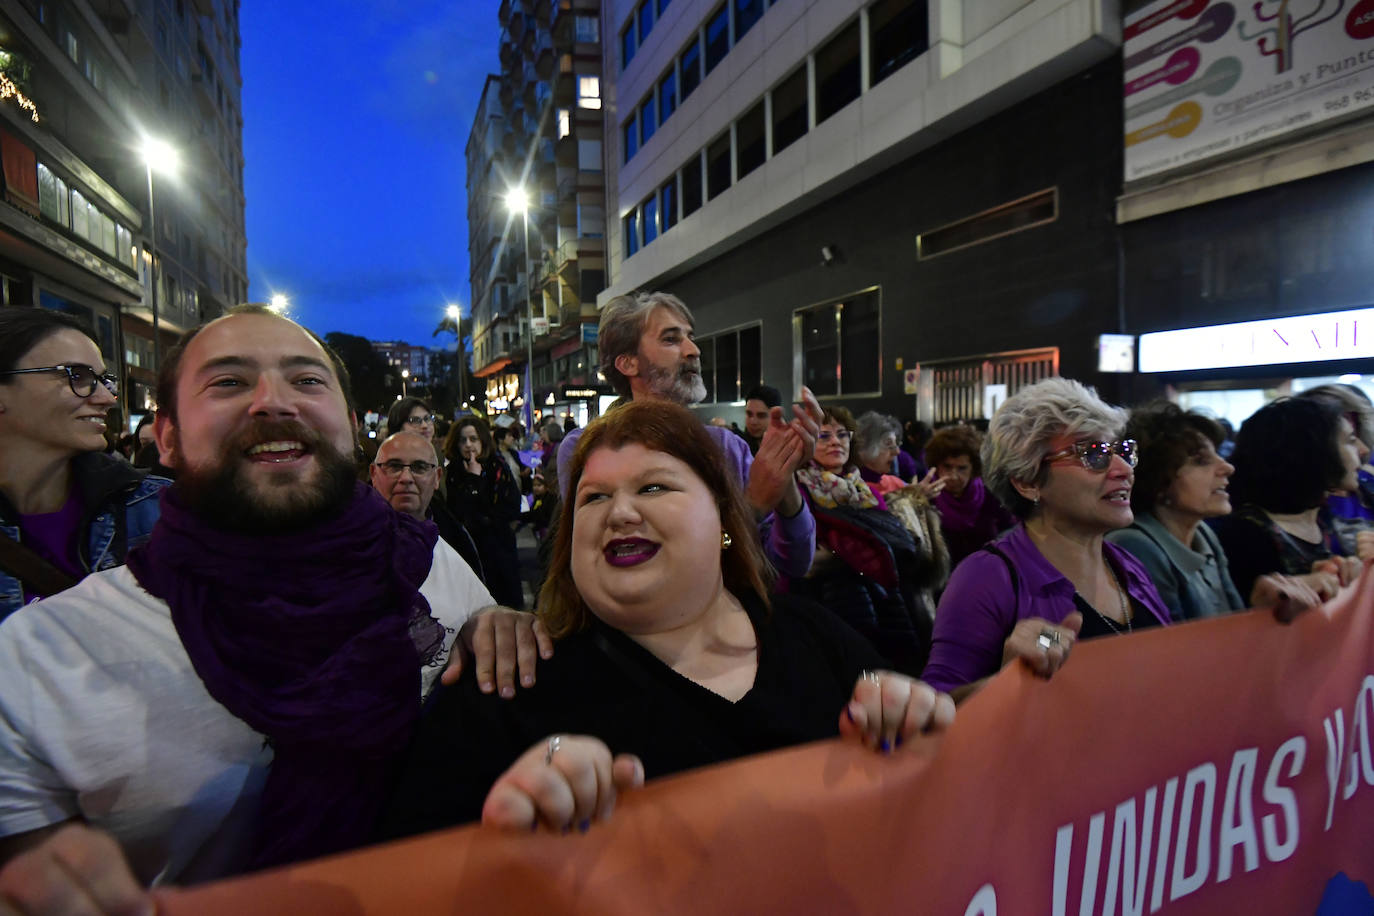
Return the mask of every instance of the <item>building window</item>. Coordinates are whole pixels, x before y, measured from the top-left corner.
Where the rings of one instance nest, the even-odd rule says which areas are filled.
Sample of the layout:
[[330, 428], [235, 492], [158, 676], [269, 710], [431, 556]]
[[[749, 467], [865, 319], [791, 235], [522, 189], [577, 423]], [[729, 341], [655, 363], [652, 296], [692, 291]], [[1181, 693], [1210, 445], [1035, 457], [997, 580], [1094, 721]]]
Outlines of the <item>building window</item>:
[[79, 237], [87, 240], [90, 235], [90, 214], [88, 202], [78, 190], [71, 189], [71, 198], [72, 231]]
[[634, 156], [638, 149], [639, 138], [638, 127], [635, 117], [631, 116], [625, 123], [623, 128], [624, 144], [624, 161], [627, 162]]
[[650, 33], [654, 24], [654, 8], [655, 0], [644, 0], [638, 10], [638, 29], [639, 43], [643, 44]]
[[633, 18], [621, 36], [622, 70], [628, 67], [635, 54], [637, 48], [635, 31]]
[[713, 200], [730, 187], [732, 182], [731, 149], [731, 140], [729, 132], [725, 132], [707, 148], [707, 200]]
[[658, 225], [658, 206], [657, 197], [653, 196], [647, 199], [642, 205], [642, 217], [644, 241], [645, 246], [651, 243], [659, 234]]
[[69, 208], [68, 187], [65, 182], [42, 163], [37, 163], [40, 212], [50, 220], [65, 228], [69, 228]]
[[672, 178], [662, 186], [659, 191], [662, 232], [666, 232], [677, 223], [677, 187], [675, 178]]
[[578, 149], [578, 168], [582, 171], [602, 171], [602, 140], [583, 140], [579, 139], [577, 143]]
[[735, 40], [737, 44], [749, 30], [761, 17], [764, 10], [763, 0], [733, 0], [735, 8]]
[[578, 81], [578, 107], [598, 110], [602, 107], [599, 89], [599, 76], [579, 76]]
[[682, 213], [683, 219], [699, 209], [703, 203], [702, 167], [700, 154], [696, 154], [691, 157], [684, 166], [681, 172], [682, 180]]
[[822, 122], [857, 98], [860, 93], [860, 46], [859, 25], [856, 19], [817, 51], [815, 56], [817, 123]]
[[670, 70], [659, 83], [657, 92], [659, 109], [660, 124], [666, 122], [676, 109], [676, 95], [675, 91], [676, 81], [676, 74], [674, 70]]
[[881, 295], [878, 287], [843, 298], [796, 310], [794, 317], [795, 352], [799, 353], [803, 383], [819, 396], [880, 394], [880, 372], [881, 360], [880, 335]]
[[709, 74], [723, 59], [729, 51], [729, 7], [723, 4], [710, 18], [706, 24], [705, 73]]
[[705, 402], [728, 403], [741, 401], [747, 392], [761, 383], [761, 324], [756, 324], [697, 339], [696, 342], [701, 351], [702, 377], [707, 389]]
[[655, 132], [657, 121], [655, 115], [655, 105], [654, 96], [650, 95], [640, 109], [641, 144], [646, 144]]
[[737, 160], [737, 174], [741, 178], [763, 164], [765, 160], [765, 116], [764, 103], [760, 101], [740, 118], [736, 125]]
[[569, 136], [571, 132], [571, 114], [570, 109], [561, 108], [557, 110], [557, 135], [559, 139]]
[[1057, 188], [1050, 188], [918, 235], [917, 240], [918, 259], [926, 259], [1052, 222], [1057, 218]]
[[599, 43], [599, 22], [596, 16], [590, 16], [578, 15], [575, 20], [575, 42], [580, 43]]
[[870, 85], [875, 85], [895, 71], [921, 54], [928, 48], [928, 16], [926, 0], [878, 0], [869, 9], [870, 53]]
[[631, 211], [624, 219], [625, 249], [627, 258], [633, 256], [639, 249], [638, 226], [638, 211]]
[[808, 101], [806, 68], [803, 66], [781, 82], [772, 90], [773, 144], [772, 154], [775, 155], [804, 135], [808, 129]]
[[700, 68], [701, 60], [699, 37], [693, 39], [682, 53], [679, 59], [680, 83], [680, 92], [679, 101], [685, 101], [688, 97], [700, 83], [702, 77]]
[[65, 48], [67, 55], [73, 62], [79, 64], [80, 58], [80, 51], [79, 42], [76, 36], [68, 30], [65, 35]]

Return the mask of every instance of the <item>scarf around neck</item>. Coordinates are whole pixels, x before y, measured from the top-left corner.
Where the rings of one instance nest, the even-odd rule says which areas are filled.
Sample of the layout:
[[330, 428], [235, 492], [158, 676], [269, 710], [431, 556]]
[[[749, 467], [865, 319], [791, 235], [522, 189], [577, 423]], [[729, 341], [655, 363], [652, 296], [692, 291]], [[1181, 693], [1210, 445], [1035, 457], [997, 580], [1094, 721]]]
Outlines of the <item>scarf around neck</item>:
[[305, 530], [284, 534], [242, 534], [220, 531], [185, 509], [175, 486], [163, 493], [160, 518], [147, 545], [128, 554], [128, 566], [143, 589], [168, 604], [173, 622], [195, 670], [213, 699], [266, 738], [275, 751], [261, 801], [253, 867], [282, 864], [360, 845], [367, 840], [396, 765], [415, 727], [421, 708], [421, 665], [440, 655], [446, 634], [418, 589], [429, 574], [438, 529], [393, 510], [374, 490], [359, 483], [341, 514]]
[[854, 508], [878, 508], [878, 500], [869, 486], [862, 478], [857, 468], [852, 469], [846, 474], [842, 475], [826, 470], [813, 461], [796, 470], [797, 478], [807, 489], [815, 503], [824, 508], [832, 509], [842, 505]]

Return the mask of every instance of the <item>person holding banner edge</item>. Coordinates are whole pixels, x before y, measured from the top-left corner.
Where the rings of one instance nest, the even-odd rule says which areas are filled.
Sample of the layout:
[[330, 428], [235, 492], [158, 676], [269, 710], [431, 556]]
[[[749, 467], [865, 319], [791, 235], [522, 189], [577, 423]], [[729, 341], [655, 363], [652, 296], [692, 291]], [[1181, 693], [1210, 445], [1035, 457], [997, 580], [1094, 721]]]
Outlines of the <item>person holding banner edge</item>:
[[944, 729], [955, 716], [952, 699], [909, 677], [880, 669], [884, 662], [861, 636], [823, 608], [794, 597], [768, 594], [770, 572], [751, 516], [707, 430], [687, 409], [663, 401], [634, 401], [589, 425], [568, 465], [570, 477], [548, 578], [540, 597], [539, 614], [557, 643], [554, 658], [541, 663], [538, 686], [501, 705], [485, 703], [470, 678], [435, 696], [383, 824], [384, 837], [403, 836], [474, 820], [505, 828], [585, 829], [611, 813], [618, 792], [657, 776], [839, 734], [888, 753], [922, 732]]

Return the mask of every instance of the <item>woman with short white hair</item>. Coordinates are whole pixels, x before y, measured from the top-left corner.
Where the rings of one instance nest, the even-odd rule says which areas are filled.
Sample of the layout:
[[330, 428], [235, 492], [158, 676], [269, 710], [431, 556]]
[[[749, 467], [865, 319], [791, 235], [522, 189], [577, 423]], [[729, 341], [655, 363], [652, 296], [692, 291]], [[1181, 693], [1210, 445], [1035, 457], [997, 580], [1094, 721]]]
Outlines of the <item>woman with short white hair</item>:
[[1005, 535], [963, 561], [954, 573], [937, 610], [931, 658], [923, 676], [935, 687], [965, 695], [1011, 660], [1021, 658], [1039, 674], [1049, 676], [1062, 665], [1076, 639], [1124, 633], [1169, 623], [1169, 613], [1143, 566], [1125, 550], [1104, 541], [1104, 534], [1132, 523], [1130, 497], [1136, 459], [1135, 442], [1121, 439], [1126, 413], [1103, 402], [1094, 391], [1073, 380], [1054, 377], [1020, 389], [1002, 405], [991, 422], [982, 455], [987, 486], [1022, 522]]

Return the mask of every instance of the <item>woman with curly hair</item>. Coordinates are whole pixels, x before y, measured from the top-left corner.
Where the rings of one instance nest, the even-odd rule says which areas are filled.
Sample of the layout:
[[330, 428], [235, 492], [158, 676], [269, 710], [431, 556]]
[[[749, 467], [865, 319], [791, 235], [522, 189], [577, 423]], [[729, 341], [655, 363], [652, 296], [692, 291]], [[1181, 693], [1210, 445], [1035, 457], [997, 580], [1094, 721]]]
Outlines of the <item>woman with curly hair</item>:
[[961, 560], [1016, 524], [1016, 519], [986, 487], [982, 478], [981, 437], [973, 427], [959, 425], [943, 428], [935, 433], [926, 448], [926, 459], [930, 468], [938, 474], [943, 488], [934, 498], [933, 503], [941, 518], [943, 534], [949, 549], [952, 566], [957, 566]]

